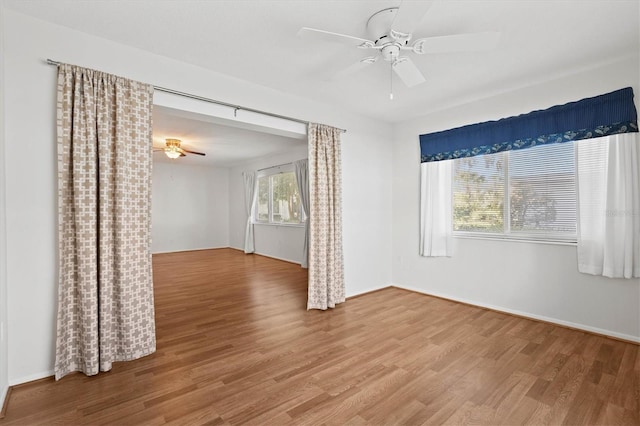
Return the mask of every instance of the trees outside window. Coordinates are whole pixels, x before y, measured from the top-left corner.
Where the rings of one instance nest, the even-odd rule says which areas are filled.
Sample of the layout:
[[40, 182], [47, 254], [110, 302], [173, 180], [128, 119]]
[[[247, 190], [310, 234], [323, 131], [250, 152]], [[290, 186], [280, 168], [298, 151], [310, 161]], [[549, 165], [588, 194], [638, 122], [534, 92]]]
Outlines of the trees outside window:
[[292, 172], [279, 172], [273, 174], [263, 175], [258, 178], [258, 191], [255, 216], [257, 222], [263, 223], [286, 224], [298, 224], [302, 222], [302, 209], [295, 174]]
[[461, 234], [473, 234], [521, 239], [564, 240], [576, 240], [576, 196], [574, 152], [573, 142], [545, 145], [521, 151], [510, 151], [455, 160], [453, 186], [453, 229]]

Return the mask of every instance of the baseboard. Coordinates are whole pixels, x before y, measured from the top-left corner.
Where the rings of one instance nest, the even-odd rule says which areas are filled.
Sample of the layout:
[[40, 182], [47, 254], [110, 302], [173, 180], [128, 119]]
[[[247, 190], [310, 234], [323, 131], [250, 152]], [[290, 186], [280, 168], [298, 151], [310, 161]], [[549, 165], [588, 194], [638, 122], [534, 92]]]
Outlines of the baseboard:
[[391, 286], [384, 286], [373, 289], [366, 290], [361, 292], [352, 294], [346, 297], [347, 301], [348, 300], [356, 298], [374, 293], [379, 292], [386, 289], [393, 287]]
[[[257, 252], [251, 253], [258, 255], [282, 261], [299, 265], [301, 265], [300, 261], [274, 256], [268, 254], [262, 253], [255, 251]], [[244, 252], [244, 249], [242, 248], [230, 246], [227, 248], [239, 251]]]
[[[210, 250], [229, 249], [235, 250], [243, 252], [245, 251], [243, 249], [229, 246], [219, 247], [204, 248], [183, 250], [163, 252], [153, 252], [152, 255], [161, 254], [166, 254], [187, 252], [200, 251]], [[284, 258], [263, 253], [258, 252], [254, 252], [254, 254], [282, 261], [299, 265], [301, 264], [300, 261]]]
[[12, 388], [13, 387], [8, 387], [2, 390], [0, 394], [0, 401], [2, 401], [2, 403], [0, 411], [0, 419], [4, 418], [5, 416]]
[[152, 255], [159, 254], [179, 253], [184, 252], [200, 251], [209, 250], [214, 250], [230, 248], [231, 247], [225, 246], [221, 246], [219, 247], [198, 248], [192, 249], [177, 250], [167, 251], [160, 251], [152, 252]]
[[459, 303], [482, 308], [523, 318], [531, 319], [556, 325], [571, 329], [588, 332], [592, 334], [598, 335], [634, 344], [640, 344], [640, 336], [629, 335], [586, 325], [544, 316], [521, 311], [488, 304], [480, 303], [463, 298], [459, 298], [444, 294], [426, 291], [413, 287], [394, 284], [389, 287], [394, 287], [400, 289]]
[[269, 258], [282, 261], [289, 263], [296, 264], [296, 265], [300, 265], [302, 264], [298, 261], [293, 260], [279, 257], [266, 254], [257, 252], [254, 252], [253, 254]]
[[[8, 386], [5, 393], [4, 398], [0, 398], [0, 401], [3, 401], [2, 406], [0, 413], [0, 419], [4, 418], [5, 416], [13, 389], [21, 387], [26, 386], [32, 385], [42, 381], [54, 379], [54, 374], [53, 370], [43, 374], [27, 376], [27, 378], [22, 381], [19, 381], [15, 384]], [[36, 377], [38, 378], [31, 378]]]
[[46, 371], [21, 377], [15, 380], [10, 380], [9, 383], [10, 387], [14, 387], [39, 380], [46, 379], [51, 377], [55, 374], [54, 370], [48, 370]]

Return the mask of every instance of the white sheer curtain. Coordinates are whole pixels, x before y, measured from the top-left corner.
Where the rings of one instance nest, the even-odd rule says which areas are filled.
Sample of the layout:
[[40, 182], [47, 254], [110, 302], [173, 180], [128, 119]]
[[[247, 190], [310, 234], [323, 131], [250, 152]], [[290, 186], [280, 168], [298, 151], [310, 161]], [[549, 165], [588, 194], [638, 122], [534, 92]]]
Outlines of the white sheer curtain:
[[305, 216], [304, 226], [305, 234], [303, 249], [303, 254], [301, 263], [301, 267], [308, 268], [309, 236], [309, 224], [310, 202], [308, 170], [308, 159], [303, 159], [294, 162], [294, 164], [296, 179], [301, 201]]
[[421, 256], [434, 257], [452, 256], [452, 172], [453, 160], [438, 161], [421, 163], [420, 228], [420, 244], [419, 251]]
[[247, 218], [245, 233], [244, 251], [246, 254], [255, 252], [254, 235], [253, 210], [256, 199], [256, 172], [243, 172], [244, 186], [244, 195]]
[[625, 278], [640, 277], [640, 138], [638, 133], [626, 133], [607, 137], [576, 142], [576, 160], [578, 191], [578, 268], [580, 272], [615, 278]]

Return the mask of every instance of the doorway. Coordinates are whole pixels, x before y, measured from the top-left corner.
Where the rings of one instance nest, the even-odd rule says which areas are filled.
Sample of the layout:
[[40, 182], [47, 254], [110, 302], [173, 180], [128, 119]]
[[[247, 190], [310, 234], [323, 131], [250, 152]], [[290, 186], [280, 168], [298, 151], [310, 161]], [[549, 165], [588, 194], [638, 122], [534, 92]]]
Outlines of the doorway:
[[[276, 118], [230, 110], [226, 107], [164, 93], [155, 93], [154, 100], [153, 133], [154, 147], [163, 148], [168, 138], [180, 140], [183, 148], [207, 155], [189, 154], [171, 160], [161, 149], [153, 153], [154, 164], [152, 194], [152, 254], [228, 247], [244, 251], [244, 236], [247, 217], [244, 198], [243, 172], [269, 169], [275, 166], [283, 167], [292, 162], [307, 157], [306, 125]], [[304, 228], [300, 223], [261, 223], [254, 224], [255, 246], [256, 254], [300, 264], [304, 239]]]

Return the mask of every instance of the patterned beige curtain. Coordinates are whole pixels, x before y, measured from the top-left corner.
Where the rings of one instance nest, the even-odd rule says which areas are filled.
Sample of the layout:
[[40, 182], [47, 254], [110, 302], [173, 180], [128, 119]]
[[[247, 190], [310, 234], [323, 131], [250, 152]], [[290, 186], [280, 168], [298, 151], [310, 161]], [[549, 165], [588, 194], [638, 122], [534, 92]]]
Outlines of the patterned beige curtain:
[[308, 302], [307, 309], [322, 309], [333, 308], [337, 304], [345, 301], [345, 292], [342, 243], [341, 179], [341, 165], [340, 130], [329, 126], [309, 123], [309, 159], [310, 221]]
[[135, 359], [155, 352], [155, 330], [150, 242], [152, 143], [152, 86], [95, 71], [62, 64], [58, 70], [57, 125], [58, 150], [59, 266], [57, 332], [55, 374], [57, 380], [73, 371], [80, 371], [88, 375], [110, 370], [113, 362]]

